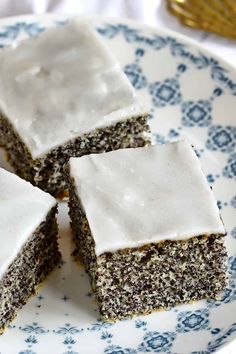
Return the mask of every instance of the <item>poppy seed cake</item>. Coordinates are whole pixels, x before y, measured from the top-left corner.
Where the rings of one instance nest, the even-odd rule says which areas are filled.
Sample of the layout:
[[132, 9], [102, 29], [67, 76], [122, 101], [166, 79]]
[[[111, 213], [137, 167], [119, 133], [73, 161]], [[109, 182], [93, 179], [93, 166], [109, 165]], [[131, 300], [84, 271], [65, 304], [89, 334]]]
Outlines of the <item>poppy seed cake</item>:
[[57, 212], [57, 205], [56, 201], [53, 197], [15, 175], [0, 168], [0, 335], [12, 319], [16, 316], [19, 309], [26, 303], [30, 296], [34, 294], [39, 285], [59, 261], [60, 257], [57, 241], [57, 224], [55, 216]]
[[18, 175], [54, 195], [62, 193], [66, 188], [66, 184], [63, 172], [63, 165], [72, 156], [81, 156], [85, 154], [115, 150], [120, 148], [144, 146], [149, 143], [147, 116], [146, 110], [141, 103], [128, 79], [122, 70], [117, 60], [110, 51], [99, 34], [86, 21], [79, 19], [73, 19], [63, 26], [49, 29], [35, 37], [21, 41], [14, 47], [2, 48], [0, 53], [0, 145], [6, 149], [9, 160]]
[[213, 193], [202, 171], [199, 160], [190, 144], [183, 141], [163, 145], [133, 149], [126, 149], [95, 155], [84, 156], [80, 158], [71, 158], [67, 170], [70, 180], [70, 197], [69, 202], [71, 222], [78, 252], [82, 257], [91, 279], [92, 287], [96, 296], [102, 318], [106, 320], [116, 320], [139, 314], [146, 314], [156, 310], [169, 308], [176, 305], [206, 298], [215, 298], [219, 292], [223, 290], [226, 284], [226, 250], [224, 244], [225, 231]]

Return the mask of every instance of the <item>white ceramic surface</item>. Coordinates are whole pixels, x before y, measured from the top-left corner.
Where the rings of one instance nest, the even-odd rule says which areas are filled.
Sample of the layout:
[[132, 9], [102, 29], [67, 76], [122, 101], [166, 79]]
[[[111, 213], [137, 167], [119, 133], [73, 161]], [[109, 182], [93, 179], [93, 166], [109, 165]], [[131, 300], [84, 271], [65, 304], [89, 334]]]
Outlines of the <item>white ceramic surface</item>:
[[[208, 180], [213, 187], [228, 234], [226, 241], [229, 257], [229, 285], [219, 301], [201, 301], [194, 304], [176, 307], [174, 309], [111, 324], [101, 322], [87, 276], [82, 266], [78, 267], [72, 260], [70, 255], [73, 250], [66, 203], [61, 203], [59, 215], [60, 233], [60, 245], [63, 255], [63, 262], [51, 275], [44, 284], [37, 296], [33, 297], [19, 314], [8, 330], [0, 338], [0, 354], [101, 354], [167, 353], [172, 354], [206, 354], [214, 352], [224, 345], [233, 340], [236, 335], [236, 152], [236, 71], [194, 43], [172, 33], [167, 33], [132, 22], [116, 19], [92, 18], [92, 23], [104, 37], [110, 47], [118, 58], [125, 72], [150, 109], [150, 122], [154, 143], [161, 143], [183, 137], [187, 139], [194, 145]], [[50, 16], [34, 17], [26, 16], [1, 20], [0, 25], [0, 45], [5, 45], [13, 41], [37, 34], [49, 26], [63, 25], [63, 20]], [[8, 168], [2, 155], [0, 165]]]

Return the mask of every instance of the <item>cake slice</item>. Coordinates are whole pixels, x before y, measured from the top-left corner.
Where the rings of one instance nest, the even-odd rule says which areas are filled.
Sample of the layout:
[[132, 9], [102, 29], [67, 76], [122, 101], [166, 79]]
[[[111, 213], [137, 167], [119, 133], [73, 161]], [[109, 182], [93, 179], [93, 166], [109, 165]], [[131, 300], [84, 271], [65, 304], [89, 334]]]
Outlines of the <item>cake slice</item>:
[[214, 298], [224, 289], [227, 280], [226, 271], [226, 250], [224, 245], [225, 231], [213, 193], [202, 171], [199, 160], [189, 143], [181, 141], [164, 145], [133, 149], [126, 149], [100, 154], [93, 154], [79, 158], [70, 158], [67, 171], [70, 176], [70, 195], [69, 204], [72, 227], [78, 252], [82, 257], [87, 270], [91, 278], [92, 287], [95, 293], [103, 320], [112, 320], [121, 319], [138, 314], [146, 314], [156, 310], [169, 308], [176, 305], [205, 298]]
[[0, 334], [2, 333], [9, 322], [16, 316], [19, 309], [26, 303], [30, 296], [34, 294], [38, 286], [60, 260], [60, 255], [57, 242], [57, 224], [55, 216], [57, 209], [57, 205], [56, 201], [53, 197], [15, 175], [0, 168]]
[[146, 110], [141, 103], [128, 79], [122, 70], [117, 60], [110, 51], [98, 33], [85, 20], [75, 19], [62, 26], [49, 29], [35, 37], [19, 42], [17, 46], [0, 50], [0, 144], [6, 149], [9, 160], [18, 175], [54, 195], [59, 195], [66, 187], [62, 168], [68, 157], [113, 150], [121, 148], [143, 146], [149, 143], [147, 116]]

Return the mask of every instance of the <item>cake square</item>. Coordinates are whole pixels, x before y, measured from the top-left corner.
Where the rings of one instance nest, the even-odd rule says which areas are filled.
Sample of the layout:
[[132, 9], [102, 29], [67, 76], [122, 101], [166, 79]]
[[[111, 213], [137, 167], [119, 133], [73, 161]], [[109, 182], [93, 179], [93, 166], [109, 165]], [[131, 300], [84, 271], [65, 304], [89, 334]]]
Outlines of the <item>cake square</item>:
[[123, 72], [118, 61], [109, 50], [102, 38], [87, 21], [75, 18], [63, 26], [48, 29], [36, 37], [20, 41], [17, 46], [0, 49], [0, 145], [6, 149], [9, 160], [18, 175], [54, 195], [62, 192], [65, 188], [65, 181], [63, 173], [63, 164], [72, 156], [81, 156], [85, 154], [114, 150], [119, 148], [143, 146], [149, 143], [146, 109], [140, 101], [127, 77]]
[[15, 175], [0, 168], [0, 335], [12, 319], [17, 315], [18, 311], [27, 301], [31, 295], [34, 295], [36, 290], [39, 285], [59, 261], [60, 257], [57, 241], [57, 224], [55, 215], [57, 211], [57, 202], [53, 197]]
[[132, 149], [126, 149], [100, 154], [93, 154], [79, 158], [71, 158], [67, 170], [70, 181], [70, 197], [69, 202], [71, 222], [77, 249], [91, 278], [92, 286], [96, 296], [102, 318], [106, 320], [116, 320], [139, 314], [146, 314], [156, 310], [169, 308], [176, 305], [204, 298], [214, 298], [224, 289], [227, 280], [226, 271], [226, 250], [224, 244], [225, 229], [211, 189], [202, 171], [199, 160], [190, 144], [186, 140], [163, 145]]

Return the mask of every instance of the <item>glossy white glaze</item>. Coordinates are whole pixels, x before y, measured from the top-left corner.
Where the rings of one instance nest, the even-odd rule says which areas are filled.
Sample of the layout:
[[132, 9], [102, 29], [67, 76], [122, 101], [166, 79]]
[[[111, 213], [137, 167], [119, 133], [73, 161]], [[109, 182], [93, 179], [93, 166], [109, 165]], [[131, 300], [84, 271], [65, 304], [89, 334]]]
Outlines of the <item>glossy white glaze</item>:
[[141, 246], [152, 242], [156, 243], [165, 240], [181, 240], [204, 234], [220, 233], [224, 234], [225, 230], [219, 214], [218, 208], [212, 192], [202, 171], [199, 160], [188, 142], [182, 141], [163, 145], [133, 149], [126, 149], [100, 154], [93, 154], [79, 158], [70, 158], [71, 175], [75, 181], [77, 192], [81, 199], [91, 230], [96, 246], [96, 254], [100, 255], [105, 252], [121, 249]]
[[34, 159], [38, 157], [63, 144], [76, 137], [100, 127], [108, 126], [131, 117], [135, 117], [145, 112], [145, 108], [140, 104], [135, 92], [119, 64], [117, 60], [109, 50], [98, 33], [84, 20], [74, 19], [64, 26], [50, 29], [36, 37], [22, 41], [15, 47], [0, 50], [0, 109], [6, 115], [29, 149]]
[[56, 205], [56, 201], [53, 197], [37, 188], [32, 186], [30, 183], [25, 181], [14, 174], [0, 168], [0, 280], [9, 266], [15, 258], [29, 237], [45, 218], [52, 207]]

